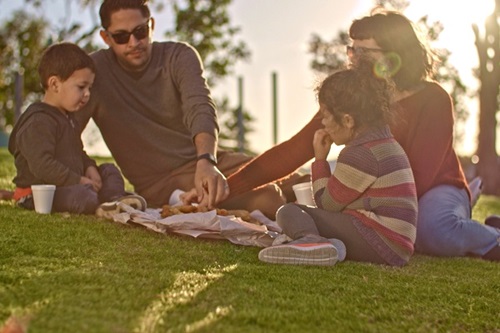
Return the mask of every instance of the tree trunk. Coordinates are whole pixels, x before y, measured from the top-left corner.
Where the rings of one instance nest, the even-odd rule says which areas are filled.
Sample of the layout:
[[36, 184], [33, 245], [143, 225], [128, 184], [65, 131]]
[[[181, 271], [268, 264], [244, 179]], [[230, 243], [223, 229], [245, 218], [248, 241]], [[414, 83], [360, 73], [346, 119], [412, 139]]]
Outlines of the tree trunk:
[[479, 158], [477, 173], [483, 180], [483, 193], [488, 194], [500, 195], [500, 172], [499, 161], [496, 149], [496, 131], [497, 125], [496, 114], [498, 110], [498, 103], [500, 79], [500, 43], [499, 22], [500, 0], [496, 0], [496, 5], [495, 12], [488, 17], [485, 26], [485, 32], [484, 37], [482, 37], [477, 26], [473, 26], [476, 42], [476, 46], [479, 58], [479, 79], [481, 83], [479, 95], [479, 104], [480, 108], [479, 117], [479, 128], [477, 155]]

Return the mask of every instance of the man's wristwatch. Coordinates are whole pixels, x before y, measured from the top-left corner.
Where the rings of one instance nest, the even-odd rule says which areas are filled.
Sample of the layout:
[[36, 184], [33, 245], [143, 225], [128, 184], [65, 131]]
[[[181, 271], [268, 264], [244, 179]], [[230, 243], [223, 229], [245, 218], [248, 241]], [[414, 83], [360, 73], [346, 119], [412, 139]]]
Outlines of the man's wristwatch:
[[210, 153], [204, 153], [206, 154], [202, 154], [198, 156], [197, 157], [197, 161], [202, 160], [200, 159], [205, 159], [209, 161], [212, 164], [216, 166], [217, 164], [217, 157]]

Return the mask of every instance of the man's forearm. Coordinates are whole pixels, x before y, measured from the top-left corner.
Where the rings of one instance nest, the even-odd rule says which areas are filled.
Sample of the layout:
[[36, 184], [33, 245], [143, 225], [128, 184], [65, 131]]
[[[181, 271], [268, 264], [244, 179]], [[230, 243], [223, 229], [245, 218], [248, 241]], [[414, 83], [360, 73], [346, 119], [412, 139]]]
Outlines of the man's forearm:
[[208, 133], [202, 133], [204, 132], [197, 134], [194, 139], [194, 142], [198, 156], [205, 154], [211, 154], [215, 156], [217, 148], [217, 138], [212, 135]]

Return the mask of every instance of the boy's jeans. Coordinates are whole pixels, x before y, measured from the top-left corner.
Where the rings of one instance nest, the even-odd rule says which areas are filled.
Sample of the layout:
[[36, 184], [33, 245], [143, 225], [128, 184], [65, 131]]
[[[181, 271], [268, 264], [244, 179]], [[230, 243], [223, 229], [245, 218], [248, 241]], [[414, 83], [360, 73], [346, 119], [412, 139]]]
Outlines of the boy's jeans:
[[[102, 187], [99, 193], [95, 192], [90, 184], [78, 184], [67, 186], [58, 186], [55, 191], [52, 212], [66, 212], [80, 214], [94, 214], [100, 203], [113, 201], [125, 195], [124, 184], [123, 178], [119, 170], [114, 164], [107, 163], [99, 166], [98, 168], [102, 181]], [[29, 209], [35, 209], [32, 197], [26, 200], [20, 201], [20, 206]]]

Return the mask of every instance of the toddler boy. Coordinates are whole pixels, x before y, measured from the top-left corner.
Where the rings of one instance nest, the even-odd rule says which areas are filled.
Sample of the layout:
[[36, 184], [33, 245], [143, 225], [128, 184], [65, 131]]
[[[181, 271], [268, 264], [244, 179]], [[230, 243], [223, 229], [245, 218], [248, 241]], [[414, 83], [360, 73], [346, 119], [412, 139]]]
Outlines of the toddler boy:
[[80, 130], [73, 114], [88, 102], [91, 88], [95, 77], [95, 66], [92, 59], [74, 43], [59, 43], [48, 47], [42, 55], [38, 70], [45, 93], [41, 102], [32, 103], [15, 124], [9, 143], [9, 152], [14, 156], [17, 173], [13, 181], [16, 186], [14, 197], [19, 206], [29, 209], [35, 209], [30, 186], [36, 184], [52, 184], [56, 185], [52, 211], [82, 214], [95, 214], [107, 218], [120, 211], [120, 201], [137, 209], [145, 210], [146, 202], [141, 196], [125, 193], [123, 176], [115, 165], [108, 163], [97, 166], [96, 162], [85, 153], [80, 135]]

